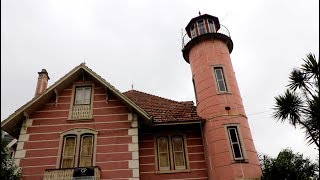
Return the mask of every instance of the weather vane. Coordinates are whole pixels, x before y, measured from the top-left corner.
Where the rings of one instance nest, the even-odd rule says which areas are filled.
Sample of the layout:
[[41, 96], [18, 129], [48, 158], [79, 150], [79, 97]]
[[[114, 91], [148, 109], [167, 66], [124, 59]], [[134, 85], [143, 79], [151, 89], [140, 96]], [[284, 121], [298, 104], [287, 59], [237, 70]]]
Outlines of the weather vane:
[[87, 58], [84, 56], [83, 57], [83, 64], [86, 64], [86, 62], [85, 62]]

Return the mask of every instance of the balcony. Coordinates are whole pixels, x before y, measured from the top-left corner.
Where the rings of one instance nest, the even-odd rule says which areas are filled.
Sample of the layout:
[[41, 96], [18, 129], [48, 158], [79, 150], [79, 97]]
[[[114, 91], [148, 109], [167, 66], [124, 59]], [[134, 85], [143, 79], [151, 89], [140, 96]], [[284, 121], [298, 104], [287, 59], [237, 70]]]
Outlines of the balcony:
[[96, 166], [94, 167], [75, 168], [57, 169], [46, 169], [44, 175], [44, 180], [100, 180], [100, 168]]

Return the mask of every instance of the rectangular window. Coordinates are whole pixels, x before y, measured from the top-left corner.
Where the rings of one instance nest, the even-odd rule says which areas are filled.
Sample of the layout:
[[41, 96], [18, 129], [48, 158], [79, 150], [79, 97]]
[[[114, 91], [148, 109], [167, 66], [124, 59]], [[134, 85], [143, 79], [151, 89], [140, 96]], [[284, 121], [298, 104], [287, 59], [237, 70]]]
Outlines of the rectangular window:
[[208, 20], [209, 28], [209, 30], [211, 33], [215, 33], [216, 32], [214, 22], [212, 20]]
[[205, 25], [204, 20], [201, 20], [197, 21], [197, 26], [199, 34], [199, 35], [204, 34], [206, 33], [206, 29]]
[[76, 90], [75, 95], [75, 99], [74, 104], [78, 105], [85, 104], [90, 104], [91, 96], [91, 87], [77, 87]]
[[186, 170], [187, 168], [186, 164], [185, 145], [183, 136], [179, 135], [174, 135], [176, 136], [163, 136], [156, 138], [157, 150], [157, 154], [158, 170], [161, 171], [173, 171]]
[[225, 80], [223, 69], [222, 67], [215, 67], [214, 69], [216, 80], [217, 85], [218, 87], [218, 91], [221, 92], [226, 92], [228, 91]]
[[194, 78], [192, 79], [194, 90], [195, 95], [196, 105], [198, 103], [197, 94], [195, 83]]
[[[95, 137], [91, 134], [85, 134], [80, 137], [80, 143], [76, 141], [79, 137], [75, 135], [68, 135], [64, 137], [64, 142], [61, 161], [61, 168], [65, 168], [84, 167], [88, 167], [93, 165], [93, 137]], [[78, 159], [77, 161], [75, 160]]]
[[234, 160], [243, 160], [243, 155], [241, 147], [241, 144], [239, 139], [237, 127], [235, 126], [229, 126], [231, 127], [227, 127], [229, 139], [233, 155]]
[[76, 86], [75, 88], [74, 86], [74, 91], [73, 100], [70, 113], [69, 114], [69, 119], [82, 119], [80, 120], [87, 119], [91, 119], [92, 117], [92, 101], [93, 87], [91, 86]]

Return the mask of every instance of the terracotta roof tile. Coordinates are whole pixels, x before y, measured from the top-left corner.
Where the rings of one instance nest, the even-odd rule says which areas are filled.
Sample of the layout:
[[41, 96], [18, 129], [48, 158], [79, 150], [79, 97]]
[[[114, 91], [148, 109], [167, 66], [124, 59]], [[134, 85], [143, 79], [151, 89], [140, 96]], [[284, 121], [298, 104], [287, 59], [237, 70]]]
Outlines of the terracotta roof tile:
[[131, 90], [123, 93], [123, 94], [153, 117], [155, 123], [168, 122], [177, 122], [198, 121], [203, 120], [198, 116], [196, 111], [196, 107], [194, 106], [192, 101], [180, 102], [167, 99], [153, 95], [142, 92], [135, 90]]

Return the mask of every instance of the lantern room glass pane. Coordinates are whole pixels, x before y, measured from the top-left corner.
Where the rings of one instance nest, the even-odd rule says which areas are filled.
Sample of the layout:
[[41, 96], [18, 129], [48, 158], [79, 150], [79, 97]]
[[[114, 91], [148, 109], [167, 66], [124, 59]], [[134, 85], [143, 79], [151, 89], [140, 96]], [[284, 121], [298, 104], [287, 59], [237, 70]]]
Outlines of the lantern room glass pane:
[[206, 33], [206, 29], [205, 25], [204, 20], [199, 20], [198, 22], [197, 20], [197, 25], [199, 33], [199, 35], [205, 34]]
[[209, 30], [211, 33], [215, 33], [216, 32], [214, 22], [212, 20], [208, 20]]

